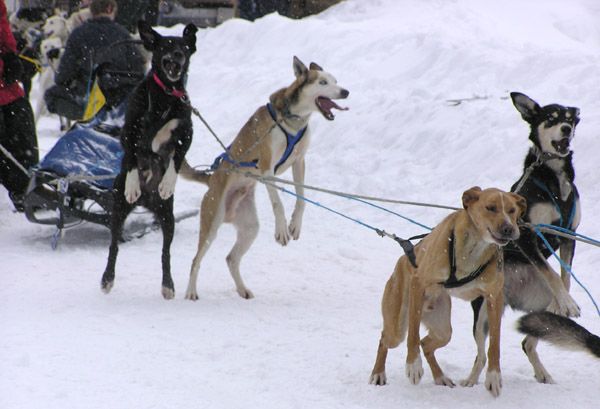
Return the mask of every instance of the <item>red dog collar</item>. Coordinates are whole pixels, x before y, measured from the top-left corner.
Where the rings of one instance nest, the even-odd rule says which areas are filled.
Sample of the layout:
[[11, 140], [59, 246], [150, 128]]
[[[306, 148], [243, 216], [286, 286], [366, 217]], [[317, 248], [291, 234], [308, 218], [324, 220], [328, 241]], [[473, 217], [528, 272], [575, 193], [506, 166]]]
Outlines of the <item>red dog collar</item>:
[[163, 82], [161, 81], [156, 72], [153, 72], [153, 78], [155, 82], [167, 95], [171, 95], [180, 98], [186, 97], [186, 91], [184, 90], [175, 89], [169, 90]]

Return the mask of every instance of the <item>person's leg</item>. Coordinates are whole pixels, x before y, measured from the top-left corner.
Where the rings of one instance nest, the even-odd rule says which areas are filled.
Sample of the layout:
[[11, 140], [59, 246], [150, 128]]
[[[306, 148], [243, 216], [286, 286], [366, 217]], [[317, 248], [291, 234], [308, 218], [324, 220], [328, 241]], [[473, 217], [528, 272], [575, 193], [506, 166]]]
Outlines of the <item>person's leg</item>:
[[[0, 143], [24, 168], [28, 169], [38, 163], [39, 159], [35, 124], [31, 107], [28, 100], [24, 98], [20, 98], [12, 103], [0, 108]], [[18, 210], [22, 209], [22, 197], [26, 191], [29, 182], [29, 178], [22, 169], [6, 156], [0, 152], [0, 181], [5, 187]]]

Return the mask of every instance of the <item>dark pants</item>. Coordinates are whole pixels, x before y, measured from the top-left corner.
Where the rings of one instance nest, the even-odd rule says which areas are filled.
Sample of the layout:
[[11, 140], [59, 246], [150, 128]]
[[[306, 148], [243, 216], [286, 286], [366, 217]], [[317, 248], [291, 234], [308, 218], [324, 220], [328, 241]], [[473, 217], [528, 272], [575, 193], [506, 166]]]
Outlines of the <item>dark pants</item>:
[[[32, 110], [28, 100], [23, 97], [11, 103], [0, 107], [0, 144], [11, 153], [14, 158], [27, 169], [38, 163], [39, 159], [35, 124]], [[29, 179], [17, 165], [0, 152], [0, 182], [9, 192], [12, 198], [24, 194], [28, 185]]]
[[54, 85], [45, 92], [44, 99], [49, 112], [65, 117], [71, 120], [78, 120], [82, 119], [85, 109], [85, 103], [84, 98], [74, 95], [72, 91], [60, 85]]

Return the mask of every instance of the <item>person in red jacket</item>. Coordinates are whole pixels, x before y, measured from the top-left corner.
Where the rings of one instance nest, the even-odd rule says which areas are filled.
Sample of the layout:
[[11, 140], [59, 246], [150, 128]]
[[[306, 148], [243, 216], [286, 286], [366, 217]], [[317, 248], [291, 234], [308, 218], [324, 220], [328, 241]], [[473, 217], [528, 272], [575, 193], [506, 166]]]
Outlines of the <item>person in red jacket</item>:
[[[28, 169], [39, 161], [35, 124], [32, 110], [21, 85], [18, 81], [22, 72], [22, 67], [20, 59], [16, 53], [16, 42], [9, 25], [6, 6], [4, 0], [0, 0], [0, 145], [12, 155], [23, 167]], [[17, 210], [23, 210], [22, 204], [23, 196], [27, 188], [29, 178], [21, 168], [17, 165], [0, 148], [0, 182], [8, 191], [10, 197]]]

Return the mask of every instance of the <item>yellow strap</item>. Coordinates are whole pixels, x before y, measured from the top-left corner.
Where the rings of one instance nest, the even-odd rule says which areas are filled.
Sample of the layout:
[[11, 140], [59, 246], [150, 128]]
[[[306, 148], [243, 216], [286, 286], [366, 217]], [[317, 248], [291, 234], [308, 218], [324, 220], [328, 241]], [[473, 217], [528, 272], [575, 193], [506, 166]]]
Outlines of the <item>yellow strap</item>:
[[34, 59], [24, 55], [20, 54], [19, 57], [20, 58], [33, 64], [34, 64], [38, 73], [41, 73], [42, 69], [42, 66], [39, 60]]

